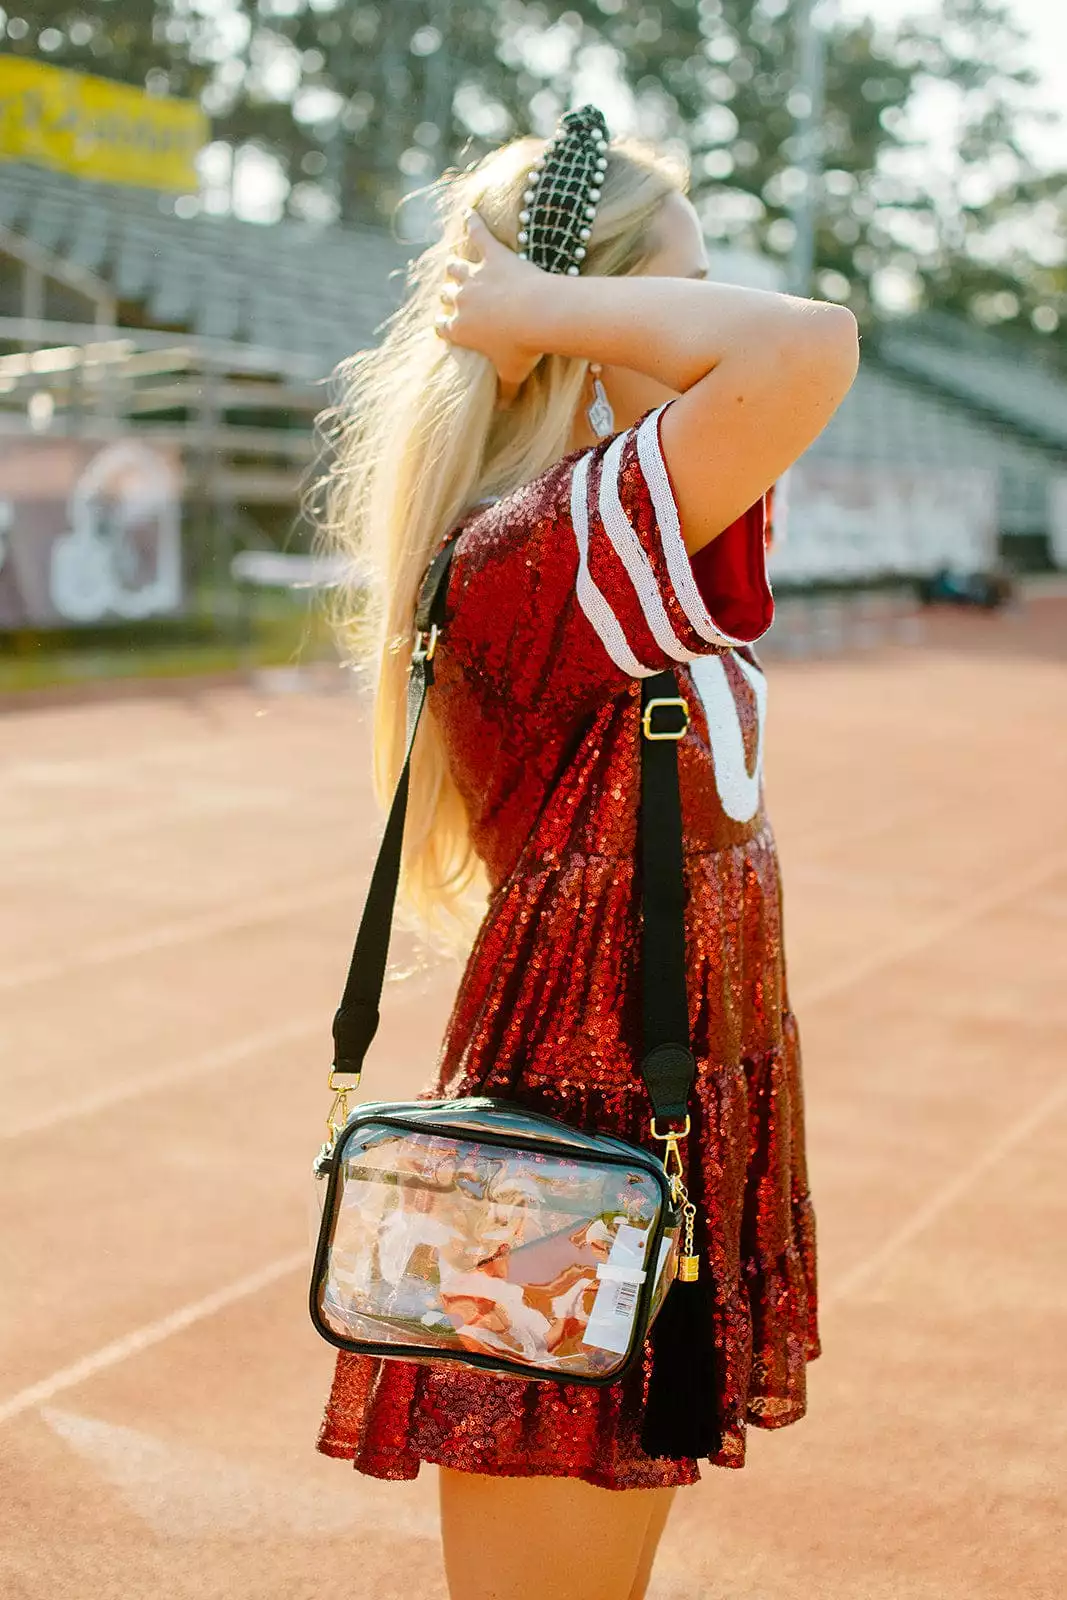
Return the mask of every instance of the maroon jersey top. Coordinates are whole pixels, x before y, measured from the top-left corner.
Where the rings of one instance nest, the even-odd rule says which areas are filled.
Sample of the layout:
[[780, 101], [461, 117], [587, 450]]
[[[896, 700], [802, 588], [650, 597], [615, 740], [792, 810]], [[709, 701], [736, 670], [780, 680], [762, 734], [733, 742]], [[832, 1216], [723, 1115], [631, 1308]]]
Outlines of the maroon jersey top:
[[[786, 994], [777, 859], [761, 793], [766, 681], [750, 647], [774, 617], [765, 561], [769, 497], [764, 497], [696, 557], [688, 557], [660, 443], [658, 410], [622, 435], [564, 459], [535, 480], [466, 519], [458, 529], [430, 700], [490, 883], [489, 904], [457, 993], [431, 1092], [499, 1094], [565, 1120], [646, 1142], [650, 1104], [637, 1070], [641, 1053], [640, 882], [637, 870], [641, 678], [673, 668], [690, 709], [690, 727], [678, 746], [687, 892], [686, 935], [691, 1042], [697, 1062], [687, 1163], [705, 1291], [710, 1296], [722, 1360], [706, 1376], [716, 1395], [722, 1431], [719, 1465], [743, 1465], [745, 1424], [779, 1426], [804, 1414], [806, 1361], [817, 1353], [813, 1224], [804, 1161], [799, 1049]], [[691, 1483], [697, 1463], [650, 1460], [638, 1445], [647, 1363], [616, 1385], [598, 1390], [341, 1354], [318, 1446], [379, 1477], [412, 1477], [424, 1460], [493, 1474], [566, 1473], [612, 1488]]]

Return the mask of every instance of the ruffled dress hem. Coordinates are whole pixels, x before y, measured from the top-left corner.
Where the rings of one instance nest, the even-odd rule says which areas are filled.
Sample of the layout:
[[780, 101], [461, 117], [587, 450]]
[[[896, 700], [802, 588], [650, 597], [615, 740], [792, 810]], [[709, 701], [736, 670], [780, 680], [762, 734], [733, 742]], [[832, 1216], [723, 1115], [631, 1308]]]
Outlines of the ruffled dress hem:
[[[620, 1492], [636, 1487], [632, 1478], [632, 1463], [628, 1463], [627, 1482], [617, 1476], [590, 1468], [577, 1470], [566, 1463], [494, 1458], [493, 1463], [473, 1464], [446, 1450], [389, 1456], [365, 1453], [360, 1446], [324, 1427], [315, 1446], [319, 1453], [332, 1459], [351, 1461], [357, 1473], [383, 1481], [410, 1482], [417, 1478], [423, 1464], [483, 1475], [521, 1478], [549, 1476], [575, 1478], [608, 1491]], [[802, 1420], [807, 1412], [806, 1402], [786, 1397], [752, 1395], [749, 1399], [745, 1422], [766, 1431], [781, 1429]], [[743, 1470], [746, 1459], [745, 1439], [734, 1434], [709, 1464], [731, 1470]], [[686, 1487], [701, 1481], [700, 1465], [696, 1460], [687, 1459], [671, 1462], [670, 1484], [648, 1484], [652, 1487]], [[817, 1341], [806, 1357], [807, 1363], [819, 1358], [821, 1351]], [[660, 1465], [649, 1458], [651, 1466]]]

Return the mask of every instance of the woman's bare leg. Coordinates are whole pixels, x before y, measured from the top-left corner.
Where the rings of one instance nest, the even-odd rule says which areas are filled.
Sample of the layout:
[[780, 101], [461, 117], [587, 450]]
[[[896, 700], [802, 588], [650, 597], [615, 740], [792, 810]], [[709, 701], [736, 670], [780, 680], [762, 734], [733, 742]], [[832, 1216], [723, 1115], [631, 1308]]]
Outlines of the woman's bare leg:
[[676, 1491], [675, 1489], [656, 1491], [657, 1498], [654, 1503], [641, 1553], [637, 1572], [628, 1600], [644, 1600], [652, 1572], [659, 1544], [666, 1525]]
[[439, 1472], [442, 1532], [446, 1572], [451, 1600], [642, 1600], [674, 1491], [669, 1489], [607, 1491], [572, 1478], [517, 1478], [485, 1476], [442, 1468]]

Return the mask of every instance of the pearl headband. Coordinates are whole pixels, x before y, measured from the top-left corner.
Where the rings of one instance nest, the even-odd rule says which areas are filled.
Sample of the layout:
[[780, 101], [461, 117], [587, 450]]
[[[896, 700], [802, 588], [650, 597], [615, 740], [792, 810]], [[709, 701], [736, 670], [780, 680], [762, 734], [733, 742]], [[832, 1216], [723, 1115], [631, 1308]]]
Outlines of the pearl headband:
[[562, 117], [555, 135], [529, 173], [518, 235], [519, 255], [545, 271], [578, 276], [587, 249], [607, 167], [608, 133], [604, 116], [595, 106], [587, 105]]

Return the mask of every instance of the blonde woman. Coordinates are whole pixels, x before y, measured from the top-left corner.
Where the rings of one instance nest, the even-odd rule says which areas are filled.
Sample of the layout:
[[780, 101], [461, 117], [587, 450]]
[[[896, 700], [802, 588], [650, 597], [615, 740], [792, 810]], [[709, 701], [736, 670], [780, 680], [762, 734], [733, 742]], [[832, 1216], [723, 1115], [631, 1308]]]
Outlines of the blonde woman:
[[417, 587], [435, 552], [454, 539], [444, 631], [414, 765], [402, 892], [428, 928], [457, 939], [473, 915], [475, 935], [440, 1054], [436, 1095], [496, 1094], [573, 1123], [645, 1143], [650, 1105], [634, 1064], [640, 1033], [640, 881], [636, 850], [642, 678], [673, 669], [691, 717], [678, 751], [685, 841], [687, 976], [692, 1048], [698, 1061], [685, 1175], [694, 1202], [708, 1355], [693, 1398], [714, 1426], [694, 1455], [647, 1454], [641, 1443], [649, 1364], [605, 1389], [521, 1381], [455, 1367], [340, 1354], [318, 1447], [379, 1478], [413, 1479], [424, 1461], [439, 1466], [445, 1563], [452, 1600], [641, 1600], [675, 1490], [699, 1480], [698, 1455], [726, 1468], [744, 1465], [745, 1426], [782, 1427], [805, 1412], [805, 1363], [818, 1354], [813, 1220], [806, 1179], [798, 1037], [786, 994], [778, 865], [760, 785], [766, 685], [752, 647], [774, 612], [765, 570], [769, 490], [824, 426], [851, 386], [857, 367], [857, 324], [841, 306], [708, 282], [702, 234], [679, 172], [644, 147], [608, 143], [600, 113], [587, 107], [565, 119], [554, 141], [517, 140], [443, 186], [443, 237], [417, 262], [412, 291], [381, 346], [351, 362], [331, 502], [331, 528], [374, 588], [376, 780], [386, 800], [403, 761], [406, 681]]

